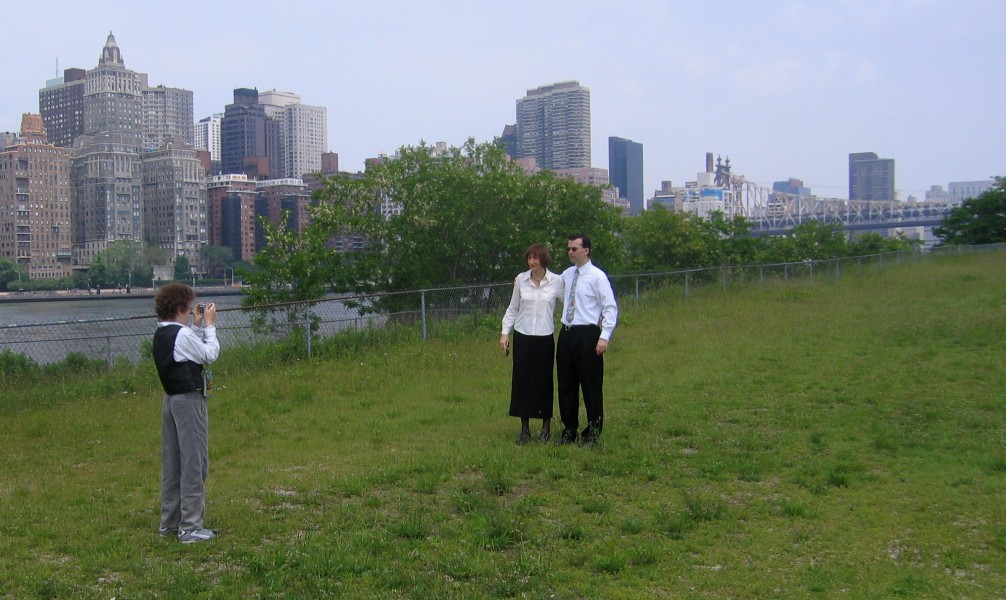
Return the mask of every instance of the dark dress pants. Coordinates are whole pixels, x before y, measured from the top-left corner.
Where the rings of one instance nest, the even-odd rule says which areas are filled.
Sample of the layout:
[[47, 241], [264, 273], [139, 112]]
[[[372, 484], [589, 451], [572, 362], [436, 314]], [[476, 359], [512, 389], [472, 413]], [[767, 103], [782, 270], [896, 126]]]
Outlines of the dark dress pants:
[[561, 327], [556, 350], [556, 366], [560, 417], [566, 430], [576, 433], [578, 429], [579, 393], [582, 392], [588, 424], [583, 432], [585, 436], [596, 437], [600, 435], [603, 424], [603, 373], [604, 369], [603, 356], [596, 353], [596, 347], [600, 334], [600, 327], [588, 325], [584, 326]]

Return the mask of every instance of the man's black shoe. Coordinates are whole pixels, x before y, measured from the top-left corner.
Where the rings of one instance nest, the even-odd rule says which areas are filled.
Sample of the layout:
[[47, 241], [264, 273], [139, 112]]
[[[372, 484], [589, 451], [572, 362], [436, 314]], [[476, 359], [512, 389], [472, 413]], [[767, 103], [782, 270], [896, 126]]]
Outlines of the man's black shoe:
[[575, 431], [568, 430], [564, 430], [560, 438], [555, 444], [559, 446], [571, 444], [575, 442], [577, 435]]

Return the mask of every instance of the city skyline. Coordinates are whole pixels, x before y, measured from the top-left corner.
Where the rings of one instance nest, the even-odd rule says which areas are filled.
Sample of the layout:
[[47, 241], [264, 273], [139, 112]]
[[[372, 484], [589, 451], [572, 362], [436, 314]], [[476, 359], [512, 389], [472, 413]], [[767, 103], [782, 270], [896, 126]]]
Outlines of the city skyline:
[[591, 90], [592, 167], [607, 167], [607, 137], [620, 136], [644, 144], [646, 197], [666, 179], [679, 186], [703, 169], [705, 152], [731, 158], [735, 173], [770, 188], [773, 182], [798, 177], [819, 196], [847, 197], [848, 154], [869, 151], [897, 160], [897, 191], [921, 199], [931, 186], [1004, 174], [998, 140], [1006, 130], [997, 97], [1006, 85], [998, 59], [1005, 45], [995, 27], [1006, 14], [1006, 6], [992, 1], [896, 0], [815, 5], [806, 2], [724, 3], [719, 11], [662, 2], [637, 2], [622, 11], [605, 2], [521, 2], [492, 6], [450, 1], [433, 6], [340, 6], [295, 0], [266, 20], [227, 0], [207, 15], [204, 5], [182, 0], [170, 8], [45, 0], [6, 9], [11, 23], [26, 25], [45, 12], [47, 36], [17, 25], [2, 42], [17, 58], [8, 69], [0, 97], [0, 131], [17, 131], [23, 113], [38, 113], [38, 90], [66, 68], [92, 68], [110, 30], [115, 35], [128, 66], [167, 84], [193, 91], [196, 121], [223, 111], [236, 87], [296, 92], [306, 104], [329, 108], [328, 149], [339, 154], [342, 170], [362, 171], [364, 159], [424, 140], [459, 145], [470, 136], [482, 141], [501, 135], [504, 125], [515, 122], [515, 102], [533, 88], [573, 79]]

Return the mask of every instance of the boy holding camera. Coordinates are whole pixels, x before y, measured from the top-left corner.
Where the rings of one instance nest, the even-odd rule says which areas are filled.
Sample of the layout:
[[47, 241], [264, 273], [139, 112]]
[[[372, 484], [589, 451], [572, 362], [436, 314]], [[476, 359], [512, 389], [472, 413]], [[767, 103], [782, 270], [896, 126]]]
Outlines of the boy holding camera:
[[[192, 306], [196, 294], [190, 287], [179, 283], [172, 283], [159, 288], [155, 298], [158, 326], [153, 339], [153, 357], [165, 395], [162, 402], [162, 467], [161, 510], [159, 534], [163, 537], [176, 534], [180, 542], [188, 544], [212, 539], [220, 533], [203, 527], [205, 507], [205, 481], [208, 474], [208, 383], [204, 367], [217, 359], [220, 348], [215, 329], [216, 307], [211, 303]], [[187, 324], [191, 313], [193, 324], [191, 328]]]

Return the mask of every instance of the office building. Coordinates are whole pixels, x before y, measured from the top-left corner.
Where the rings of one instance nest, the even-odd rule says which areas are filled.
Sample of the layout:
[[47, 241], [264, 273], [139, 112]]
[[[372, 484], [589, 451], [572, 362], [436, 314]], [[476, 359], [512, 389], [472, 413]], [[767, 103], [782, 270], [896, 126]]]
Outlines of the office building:
[[226, 106], [221, 125], [221, 170], [223, 174], [245, 174], [254, 179], [268, 179], [281, 168], [278, 124], [275, 120], [268, 118], [265, 107], [259, 102], [258, 90], [246, 88], [238, 88], [233, 91], [234, 102]]
[[892, 201], [897, 199], [895, 189], [895, 159], [880, 159], [876, 153], [870, 152], [849, 154], [849, 200]]
[[588, 88], [580, 86], [577, 81], [567, 81], [528, 90], [524, 98], [517, 100], [516, 113], [517, 158], [534, 157], [539, 168], [552, 170], [591, 167], [590, 93]]
[[267, 116], [277, 122], [279, 134], [279, 151], [280, 169], [274, 175], [278, 178], [302, 178], [307, 174], [319, 172], [322, 168], [321, 157], [327, 150], [327, 108], [302, 104], [299, 96], [294, 93], [273, 91], [259, 93], [259, 101], [265, 109]]
[[959, 206], [966, 200], [976, 198], [985, 192], [991, 189], [995, 184], [995, 180], [989, 178], [988, 180], [968, 181], [950, 182], [948, 186], [948, 191], [951, 201], [954, 205]]
[[812, 196], [810, 188], [805, 186], [802, 180], [795, 178], [790, 178], [785, 181], [779, 181], [773, 182], [772, 192], [787, 194], [797, 196]]
[[645, 209], [643, 183], [643, 144], [619, 137], [608, 137], [608, 145], [609, 175], [611, 184], [619, 189], [619, 197], [628, 200], [629, 213], [633, 215], [638, 214]]
[[70, 156], [68, 150], [47, 142], [42, 116], [27, 114], [23, 115], [19, 137], [0, 151], [0, 257], [17, 263], [33, 279], [58, 279], [71, 274], [71, 259]]
[[49, 142], [60, 147], [70, 147], [78, 136], [84, 134], [84, 94], [86, 86], [86, 70], [78, 68], [64, 69], [64, 76], [47, 81], [45, 88], [39, 90], [39, 108]]
[[191, 265], [202, 271], [200, 249], [207, 241], [207, 215], [206, 182], [203, 167], [194, 150], [179, 142], [169, 143], [163, 148], [145, 153], [142, 159], [143, 237], [152, 244], [166, 250], [170, 261], [174, 262], [179, 256], [185, 256]]

